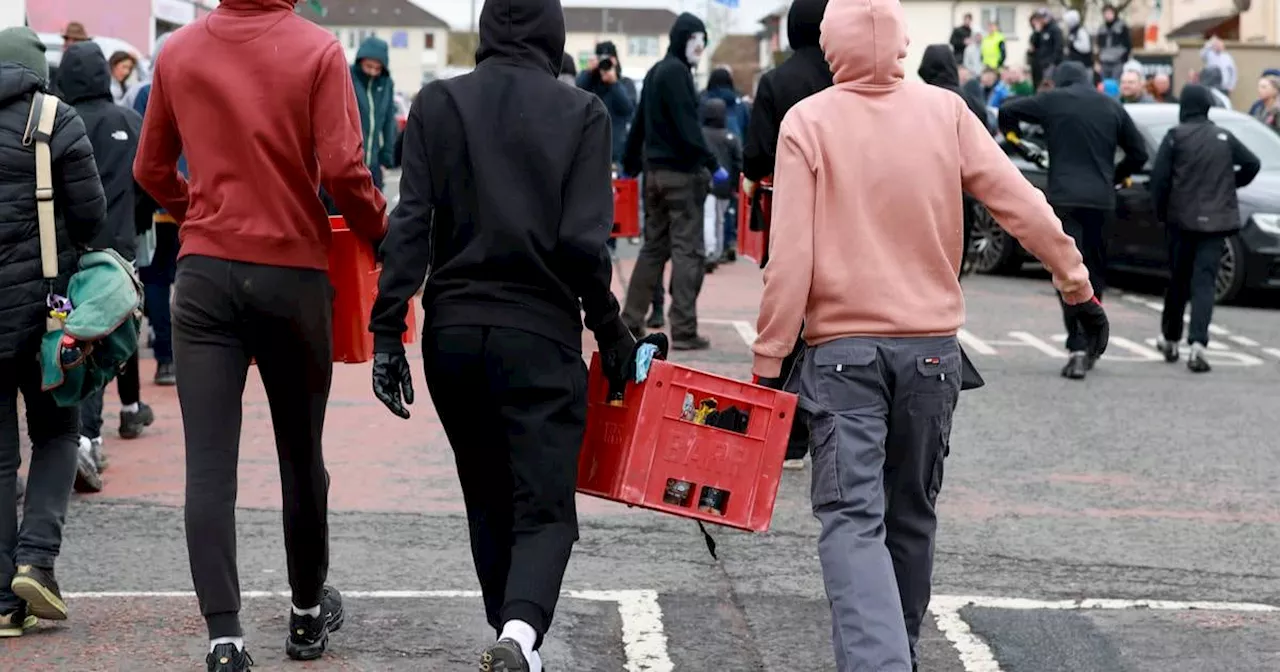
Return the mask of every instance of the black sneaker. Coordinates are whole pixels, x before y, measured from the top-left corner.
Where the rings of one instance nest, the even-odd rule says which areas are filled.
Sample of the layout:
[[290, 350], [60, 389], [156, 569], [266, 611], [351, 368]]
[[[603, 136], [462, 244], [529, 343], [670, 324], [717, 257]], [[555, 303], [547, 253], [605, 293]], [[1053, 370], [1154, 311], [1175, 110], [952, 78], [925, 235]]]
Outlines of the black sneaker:
[[227, 643], [218, 645], [206, 656], [207, 672], [238, 672], [250, 669], [254, 665], [254, 661], [247, 651], [237, 648], [235, 644]]
[[41, 568], [30, 565], [18, 565], [16, 574], [11, 583], [10, 588], [16, 595], [27, 603], [27, 610], [31, 615], [48, 620], [67, 620], [68, 610], [62, 597], [52, 569]]
[[120, 416], [119, 436], [124, 439], [136, 439], [142, 434], [145, 428], [153, 424], [155, 417], [153, 410], [146, 403], [139, 402], [137, 411], [121, 411]]
[[665, 321], [662, 309], [654, 309], [651, 313], [645, 325], [647, 328], [656, 330], [665, 328]]
[[711, 343], [709, 339], [705, 337], [696, 335], [691, 337], [681, 338], [674, 339], [671, 347], [675, 350], [685, 351], [704, 350], [711, 348]]
[[173, 363], [160, 363], [158, 365], [154, 380], [154, 383], [159, 386], [172, 386], [176, 385], [176, 375]]
[[1189, 370], [1194, 373], [1207, 373], [1212, 369], [1204, 354], [1204, 347], [1199, 344], [1193, 344], [1188, 357], [1187, 364]]
[[707, 274], [714, 273], [718, 267], [718, 261], [709, 260], [705, 262], [704, 268]]
[[518, 643], [510, 639], [502, 639], [490, 645], [483, 653], [479, 666], [479, 672], [528, 672], [530, 668], [529, 664]]
[[16, 610], [0, 615], [0, 638], [10, 638], [23, 636], [24, 632], [38, 625], [38, 620], [35, 616], [28, 614], [26, 604], [22, 603]]
[[1081, 380], [1085, 379], [1088, 369], [1088, 356], [1084, 353], [1072, 353], [1066, 366], [1062, 369], [1061, 374], [1063, 377], [1074, 380]]
[[726, 249], [721, 257], [721, 261], [725, 263], [732, 263], [736, 262], [736, 251], [733, 249]]
[[340, 591], [325, 585], [322, 595], [319, 616], [299, 615], [291, 611], [289, 635], [286, 644], [287, 655], [292, 659], [301, 661], [319, 659], [327, 648], [329, 634], [341, 630], [345, 617]]

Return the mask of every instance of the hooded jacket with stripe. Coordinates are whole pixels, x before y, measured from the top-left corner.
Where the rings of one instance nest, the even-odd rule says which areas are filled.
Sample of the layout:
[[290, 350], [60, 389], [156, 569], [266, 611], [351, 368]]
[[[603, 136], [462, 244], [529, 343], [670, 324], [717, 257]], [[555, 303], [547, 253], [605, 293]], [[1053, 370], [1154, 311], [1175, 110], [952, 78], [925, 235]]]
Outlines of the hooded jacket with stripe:
[[[385, 41], [376, 37], [369, 37], [360, 45], [351, 68], [351, 73], [360, 120], [367, 166], [388, 168], [395, 167], [395, 148], [399, 132], [396, 124], [395, 113], [395, 86], [389, 70], [389, 47]], [[383, 73], [372, 79], [362, 70], [361, 61], [366, 59], [375, 60], [383, 65]]]
[[63, 103], [58, 105], [50, 143], [59, 274], [52, 286], [43, 278], [36, 196], [36, 161], [34, 145], [24, 146], [23, 141], [34, 94], [45, 87], [45, 83], [35, 72], [14, 63], [0, 63], [0, 360], [33, 356], [45, 331], [46, 299], [48, 292], [64, 293], [77, 261], [77, 249], [87, 245], [101, 227], [106, 211], [106, 202], [83, 121], [72, 107]]
[[758, 85], [745, 137], [743, 173], [747, 179], [757, 182], [773, 174], [780, 126], [788, 111], [800, 101], [831, 86], [833, 81], [832, 74], [819, 44], [821, 23], [828, 0], [796, 0], [789, 10], [787, 24], [789, 45], [794, 49], [788, 60], [763, 75]]
[[138, 224], [136, 213], [139, 207], [146, 211], [154, 206], [152, 201], [136, 184], [133, 178], [132, 167], [136, 155], [142, 120], [138, 113], [115, 103], [111, 89], [111, 78], [106, 57], [99, 46], [92, 42], [83, 42], [71, 46], [63, 55], [58, 75], [59, 86], [65, 101], [73, 106], [84, 122], [107, 203], [107, 213], [104, 226], [89, 244], [92, 249], [113, 249], [127, 259], [134, 259]]
[[699, 122], [699, 98], [685, 52], [687, 43], [694, 34], [707, 32], [704, 23], [692, 14], [684, 13], [677, 17], [670, 32], [670, 43], [666, 56], [649, 70], [645, 77], [638, 108], [628, 137], [623, 163], [626, 174], [637, 175], [648, 167], [684, 173], [695, 173], [703, 169], [713, 172], [720, 166], [704, 140]]
[[477, 67], [469, 74], [428, 84], [415, 97], [406, 127], [399, 204], [393, 213], [383, 250], [384, 262], [371, 322], [376, 352], [401, 352], [408, 303], [426, 278], [423, 302], [425, 330], [459, 326], [505, 327], [533, 333], [579, 352], [584, 322], [601, 344], [614, 343], [627, 333], [611, 288], [612, 266], [606, 245], [614, 223], [609, 114], [598, 96], [558, 81], [566, 32], [559, 0], [488, 0], [480, 16]]
[[1260, 160], [1232, 134], [1209, 120], [1208, 113], [1214, 102], [1210, 89], [1192, 84], [1183, 89], [1180, 107], [1180, 124], [1167, 133], [1160, 146], [1152, 169], [1150, 187], [1157, 219], [1177, 229], [1201, 233], [1231, 233], [1241, 228], [1236, 189], [1249, 185], [1261, 169]]
[[[1020, 133], [1019, 123], [1039, 125], [1044, 129], [1050, 161], [1048, 176], [1048, 199], [1055, 207], [1078, 207], [1111, 210], [1115, 207], [1115, 186], [1142, 168], [1148, 160], [1147, 144], [1130, 116], [1120, 103], [1094, 89], [1091, 83], [1091, 73], [1078, 63], [1070, 61], [1057, 66], [1053, 76], [1055, 88], [1032, 96], [1008, 101], [999, 110], [999, 125], [1002, 133]], [[1115, 160], [1117, 147], [1124, 151], [1124, 158], [1118, 165]]]

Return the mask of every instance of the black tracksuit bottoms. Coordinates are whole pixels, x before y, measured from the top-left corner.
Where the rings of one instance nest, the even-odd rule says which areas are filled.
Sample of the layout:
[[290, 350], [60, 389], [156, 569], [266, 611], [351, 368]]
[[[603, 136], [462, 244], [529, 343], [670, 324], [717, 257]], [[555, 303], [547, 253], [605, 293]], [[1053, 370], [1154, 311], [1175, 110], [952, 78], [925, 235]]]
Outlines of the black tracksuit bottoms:
[[190, 255], [178, 262], [173, 313], [175, 364], [183, 372], [177, 381], [186, 445], [186, 536], [194, 585], [211, 638], [240, 636], [240, 591], [236, 561], [235, 510], [243, 393], [251, 361], [255, 360], [268, 400], [276, 442], [281, 477], [285, 542], [293, 604], [305, 609], [319, 604], [328, 569], [327, 477], [322, 456], [322, 433], [332, 374], [332, 289], [325, 271], [251, 264]]
[[466, 507], [473, 558], [489, 623], [498, 633], [508, 620], [524, 620], [538, 632], [537, 649], [551, 624], [571, 550], [578, 537], [575, 496], [579, 452], [585, 428], [587, 374], [580, 351], [530, 332], [500, 327], [459, 326], [428, 329], [423, 345], [426, 379], [436, 411], [452, 447]]
[[[1112, 211], [1094, 208], [1055, 206], [1055, 211], [1062, 222], [1064, 231], [1073, 238], [1084, 260], [1096, 296], [1101, 302], [1106, 286], [1106, 238], [1108, 225], [1112, 218]], [[1063, 308], [1066, 331], [1066, 349], [1070, 352], [1082, 352], [1088, 349], [1087, 336], [1078, 322], [1068, 317], [1066, 304], [1059, 294], [1059, 300]]]
[[1189, 301], [1191, 306], [1190, 327], [1187, 340], [1191, 344], [1208, 345], [1210, 337], [1209, 329], [1215, 304], [1216, 280], [1224, 249], [1226, 234], [1190, 232], [1171, 227], [1168, 232], [1170, 279], [1162, 316], [1162, 335], [1168, 341], [1177, 343], [1183, 335], [1183, 318]]

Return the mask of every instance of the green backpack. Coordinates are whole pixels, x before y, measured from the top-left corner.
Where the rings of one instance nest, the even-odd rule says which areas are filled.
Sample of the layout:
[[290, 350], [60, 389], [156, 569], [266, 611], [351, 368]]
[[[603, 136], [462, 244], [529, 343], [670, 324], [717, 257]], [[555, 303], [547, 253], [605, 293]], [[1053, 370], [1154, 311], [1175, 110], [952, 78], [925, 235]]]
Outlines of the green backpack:
[[[47, 329], [41, 344], [42, 389], [51, 395], [59, 407], [73, 407], [104, 386], [118, 374], [121, 368], [137, 351], [141, 320], [142, 287], [130, 263], [113, 250], [90, 251], [80, 257], [77, 270], [70, 280], [66, 298], [49, 293]], [[40, 235], [42, 274], [51, 287], [58, 277], [57, 245], [53, 203], [52, 172], [49, 142], [59, 100], [52, 95], [37, 93], [34, 98], [23, 144], [35, 143], [37, 211]]]

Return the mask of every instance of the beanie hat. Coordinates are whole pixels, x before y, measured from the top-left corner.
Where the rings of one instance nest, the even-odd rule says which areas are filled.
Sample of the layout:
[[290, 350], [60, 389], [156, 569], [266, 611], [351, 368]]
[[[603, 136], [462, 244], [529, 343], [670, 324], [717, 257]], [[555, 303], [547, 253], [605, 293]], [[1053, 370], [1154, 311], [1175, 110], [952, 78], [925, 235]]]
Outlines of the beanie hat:
[[48, 82], [49, 76], [48, 64], [45, 53], [46, 48], [35, 32], [27, 27], [12, 27], [0, 31], [0, 63], [14, 63], [25, 67], [35, 72], [43, 82]]

